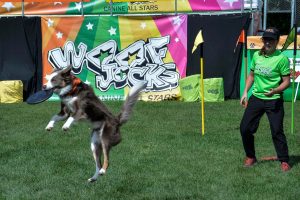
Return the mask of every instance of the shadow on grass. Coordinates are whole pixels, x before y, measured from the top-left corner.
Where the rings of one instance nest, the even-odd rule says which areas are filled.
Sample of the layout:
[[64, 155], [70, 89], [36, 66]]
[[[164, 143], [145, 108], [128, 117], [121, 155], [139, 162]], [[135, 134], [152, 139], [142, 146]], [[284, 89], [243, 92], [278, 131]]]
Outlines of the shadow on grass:
[[[290, 155], [289, 165], [290, 164], [292, 166], [296, 165], [300, 163], [300, 155]], [[275, 156], [266, 156], [268, 157], [263, 157], [258, 161], [261, 163], [267, 162], [278, 161], [277, 157]]]
[[291, 155], [290, 158], [290, 164], [291, 166], [298, 165], [300, 162], [300, 155]]

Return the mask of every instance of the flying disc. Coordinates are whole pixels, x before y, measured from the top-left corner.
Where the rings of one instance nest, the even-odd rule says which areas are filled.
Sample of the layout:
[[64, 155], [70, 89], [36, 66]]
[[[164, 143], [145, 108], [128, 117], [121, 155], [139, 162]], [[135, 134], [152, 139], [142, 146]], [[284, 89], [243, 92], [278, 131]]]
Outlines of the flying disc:
[[29, 98], [25, 101], [29, 104], [37, 104], [43, 102], [51, 97], [53, 93], [53, 90], [51, 89], [49, 90], [41, 90], [35, 93], [28, 97]]

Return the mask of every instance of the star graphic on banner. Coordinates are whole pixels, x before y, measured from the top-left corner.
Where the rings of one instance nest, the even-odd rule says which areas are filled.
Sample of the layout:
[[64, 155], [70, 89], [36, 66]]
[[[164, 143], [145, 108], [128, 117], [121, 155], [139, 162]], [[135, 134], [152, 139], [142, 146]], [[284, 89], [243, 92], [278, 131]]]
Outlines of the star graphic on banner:
[[86, 25], [88, 31], [89, 30], [93, 30], [93, 25], [95, 25], [90, 23], [90, 22]]
[[84, 83], [88, 85], [90, 85], [91, 84], [87, 79]]
[[224, 0], [224, 3], [229, 3], [230, 5], [231, 8], [234, 2], [238, 2], [238, 0]]
[[52, 27], [54, 25], [54, 21], [49, 18], [47, 24], [48, 22], [48, 27]]
[[176, 44], [177, 43], [179, 42], [179, 38], [177, 36], [175, 39]]
[[54, 2], [54, 6], [58, 5], [62, 5], [64, 3], [60, 2]]
[[144, 29], [146, 28], [146, 23], [144, 22], [142, 22], [140, 26], [143, 30]]
[[57, 38], [57, 39], [61, 39], [63, 35], [63, 33], [59, 32], [56, 34]]
[[76, 9], [78, 9], [79, 13], [81, 10], [82, 6], [81, 2], [77, 3], [75, 2], [76, 7], [75, 5]]
[[113, 28], [112, 25], [108, 31], [110, 34], [110, 36], [115, 35], [116, 35], [116, 28]]
[[15, 8], [15, 6], [10, 2], [5, 2], [2, 6], [4, 9], [5, 7], [8, 12], [13, 8]]
[[172, 21], [173, 19], [173, 25], [180, 25], [182, 20], [180, 17], [181, 16], [175, 16], [177, 17], [173, 17]]

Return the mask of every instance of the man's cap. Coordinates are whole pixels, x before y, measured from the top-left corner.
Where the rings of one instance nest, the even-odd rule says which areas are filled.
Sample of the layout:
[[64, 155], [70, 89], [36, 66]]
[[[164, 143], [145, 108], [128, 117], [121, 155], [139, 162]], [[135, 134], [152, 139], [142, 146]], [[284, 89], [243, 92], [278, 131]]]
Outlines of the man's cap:
[[262, 38], [271, 38], [277, 40], [279, 40], [280, 36], [280, 34], [278, 30], [279, 29], [273, 28], [269, 28], [265, 30], [262, 36]]

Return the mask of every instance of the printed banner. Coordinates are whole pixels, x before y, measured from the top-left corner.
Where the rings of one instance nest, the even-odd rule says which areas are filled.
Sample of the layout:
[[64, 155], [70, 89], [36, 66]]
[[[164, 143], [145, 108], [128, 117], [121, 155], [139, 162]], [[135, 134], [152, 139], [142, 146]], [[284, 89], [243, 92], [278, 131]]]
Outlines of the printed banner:
[[[247, 39], [247, 48], [250, 49], [261, 49], [263, 45], [263, 43], [261, 39], [261, 36], [248, 36]], [[277, 47], [279, 50], [282, 49], [283, 46], [286, 40], [287, 36], [288, 35], [282, 35], [284, 36], [280, 36], [280, 39]], [[300, 35], [298, 35], [297, 38], [297, 49], [300, 49]], [[287, 49], [292, 49], [294, 48], [294, 44], [293, 43], [289, 45]]]
[[142, 100], [149, 101], [157, 101], [169, 99], [175, 99], [180, 96], [179, 79], [185, 77], [187, 61], [187, 15], [179, 15], [177, 16], [155, 17], [112, 17], [108, 16], [98, 17], [94, 17], [42, 18], [42, 31], [43, 39], [42, 43], [43, 53], [43, 83], [47, 82], [47, 76], [55, 69], [63, 68], [71, 64], [73, 67], [73, 73], [86, 83], [91, 85], [96, 93], [101, 99], [108, 100], [123, 100], [129, 88], [141, 81], [148, 81], [147, 87], [142, 96]]
[[[111, 5], [109, 0], [85, 0], [82, 2], [77, 0], [72, 2], [60, 1], [52, 1], [37, 2], [26, 0], [24, 3], [24, 15], [45, 15], [50, 14], [73, 15], [103, 14], [119, 14], [142, 13], [175, 13], [177, 7], [177, 12], [217, 11], [232, 10], [241, 10], [242, 0], [176, 0], [168, 0], [146, 1], [144, 0], [128, 1], [123, 0], [113, 1]], [[0, 2], [0, 15], [22, 15], [22, 1]]]
[[121, 2], [145, 2], [149, 0], [106, 0], [106, 2], [114, 2], [112, 3]]

